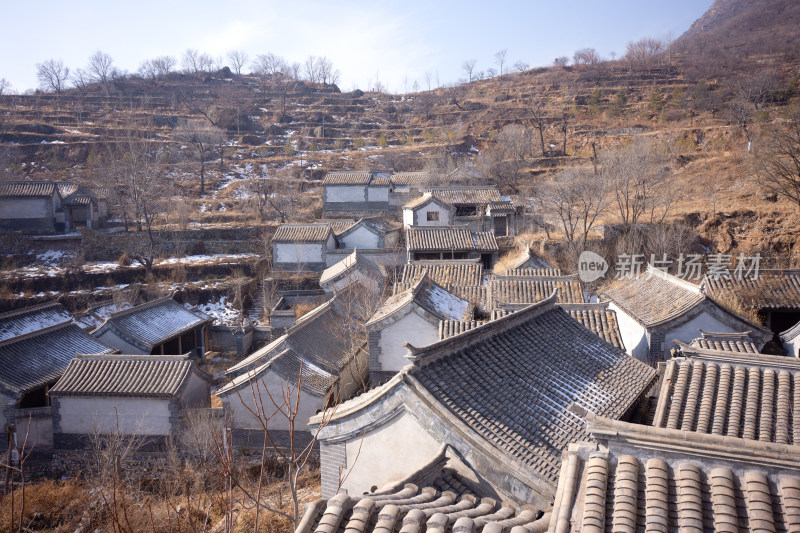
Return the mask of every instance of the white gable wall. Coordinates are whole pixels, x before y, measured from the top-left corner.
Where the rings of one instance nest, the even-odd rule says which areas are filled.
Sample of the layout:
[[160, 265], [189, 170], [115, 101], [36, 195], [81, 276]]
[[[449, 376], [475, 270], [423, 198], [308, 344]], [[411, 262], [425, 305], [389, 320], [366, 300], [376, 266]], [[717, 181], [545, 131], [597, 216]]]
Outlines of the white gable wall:
[[140, 347], [129, 343], [115, 334], [110, 328], [109, 328], [92, 336], [111, 346], [120, 350], [122, 354], [137, 355], [149, 355], [149, 351], [147, 352], [143, 351]]
[[111, 433], [116, 431], [118, 420], [120, 433], [134, 435], [169, 435], [171, 429], [169, 399], [105, 397], [81, 397], [59, 396], [59, 404], [60, 426], [65, 433], [92, 435], [96, 432]]
[[210, 384], [205, 380], [195, 373], [191, 372], [179, 398], [179, 406], [181, 409], [190, 408], [203, 408], [210, 407]]
[[424, 347], [438, 341], [438, 321], [435, 325], [419, 314], [416, 309], [416, 304], [410, 304], [415, 306], [415, 310], [380, 331], [380, 371], [398, 371], [411, 363], [405, 356], [409, 351], [402, 345], [407, 342], [416, 347]]
[[347, 235], [340, 238], [340, 248], [349, 249], [375, 249], [379, 248], [379, 235], [369, 230], [366, 227], [362, 226], [357, 228]]
[[[673, 340], [679, 340], [688, 343], [701, 336], [699, 329], [710, 332], [732, 333], [737, 331], [728, 324], [704, 311], [689, 321], [665, 331], [664, 342], [664, 346], [660, 347], [667, 354], [671, 348], [675, 347]], [[752, 328], [747, 328], [739, 331], [745, 331]], [[652, 349], [657, 350], [660, 348], [656, 346]]]
[[784, 354], [791, 357], [800, 357], [800, 335], [791, 340], [783, 343]]
[[[423, 226], [443, 226], [451, 224], [450, 210], [433, 201], [415, 210], [404, 209], [404, 224], [406, 227], [410, 225]], [[428, 213], [438, 213], [438, 221], [428, 221]], [[407, 223], [407, 219], [406, 212], [411, 212], [413, 217], [410, 223]]]
[[[263, 409], [270, 414], [274, 411], [274, 407], [266, 391], [269, 390], [270, 394], [278, 401], [282, 398], [287, 384], [286, 378], [269, 369], [253, 380], [252, 390], [250, 384], [245, 385], [239, 389], [239, 394], [234, 390], [227, 391], [221, 399], [230, 407], [232, 418], [232, 426], [236, 429], [263, 429], [257, 419], [244, 405], [248, 406], [255, 411], [255, 402], [253, 393], [255, 389], [257, 398], [260, 392], [263, 402]], [[324, 407], [325, 397], [312, 395], [301, 389], [298, 412], [294, 431], [307, 431], [307, 422], [316, 412]], [[270, 421], [269, 428], [278, 431], [291, 429], [285, 415], [276, 414]], [[296, 401], [296, 389], [293, 388], [293, 402]]]
[[400, 481], [424, 466], [436, 456], [440, 450], [441, 444], [428, 433], [407, 411], [403, 412], [387, 423], [367, 433], [362, 437], [346, 440], [346, 464], [333, 466], [345, 467], [341, 477], [348, 476], [341, 487], [351, 494], [362, 494], [369, 491], [374, 486], [379, 488], [393, 482]]
[[609, 309], [616, 312], [620, 333], [625, 347], [628, 354], [642, 361], [647, 361], [649, 357], [649, 342], [645, 328], [619, 307], [613, 301], [609, 303]]

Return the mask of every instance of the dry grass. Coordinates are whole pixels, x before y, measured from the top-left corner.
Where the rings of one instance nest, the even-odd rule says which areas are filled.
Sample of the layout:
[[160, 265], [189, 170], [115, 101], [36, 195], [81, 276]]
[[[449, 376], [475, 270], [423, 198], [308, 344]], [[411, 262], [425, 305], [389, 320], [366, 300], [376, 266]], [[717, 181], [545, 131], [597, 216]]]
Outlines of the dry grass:
[[298, 319], [314, 309], [316, 309], [317, 305], [311, 304], [306, 304], [303, 303], [295, 305], [294, 310], [296, 318]]

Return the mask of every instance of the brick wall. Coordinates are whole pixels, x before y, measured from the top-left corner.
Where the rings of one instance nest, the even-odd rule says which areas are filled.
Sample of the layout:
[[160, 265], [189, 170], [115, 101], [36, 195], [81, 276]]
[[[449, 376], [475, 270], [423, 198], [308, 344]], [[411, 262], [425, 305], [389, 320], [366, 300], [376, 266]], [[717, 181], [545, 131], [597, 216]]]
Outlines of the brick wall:
[[346, 445], [343, 443], [321, 444], [320, 449], [321, 492], [323, 500], [336, 495], [339, 483], [340, 469], [343, 469], [341, 474], [345, 475], [347, 466], [346, 449]]

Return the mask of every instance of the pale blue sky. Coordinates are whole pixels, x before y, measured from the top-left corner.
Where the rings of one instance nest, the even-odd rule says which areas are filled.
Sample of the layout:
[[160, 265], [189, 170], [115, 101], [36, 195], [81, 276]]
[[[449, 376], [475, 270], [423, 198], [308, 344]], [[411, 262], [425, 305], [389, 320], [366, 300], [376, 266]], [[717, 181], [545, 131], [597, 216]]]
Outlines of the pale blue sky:
[[494, 53], [508, 48], [508, 65], [520, 60], [533, 66], [548, 66], [559, 55], [571, 56], [576, 49], [593, 46], [605, 58], [613, 51], [622, 56], [627, 42], [646, 36], [678, 36], [709, 7], [713, 0], [673, 0], [667, 3], [650, 0], [620, 0], [603, 2], [583, 0], [541, 0], [484, 2], [439, 0], [390, 2], [349, 0], [277, 2], [270, 0], [243, 0], [227, 3], [198, 0], [170, 1], [65, 1], [41, 0], [36, 2], [0, 1], [0, 78], [7, 78], [17, 92], [36, 87], [35, 64], [50, 58], [61, 58], [69, 68], [85, 67], [89, 56], [99, 49], [111, 54], [118, 68], [135, 72], [143, 60], [162, 55], [180, 56], [186, 48], [195, 48], [216, 56], [238, 48], [252, 56], [270, 51], [297, 62], [310, 55], [327, 56], [341, 72], [341, 89], [364, 88], [376, 77], [393, 92], [403, 91], [406, 77], [409, 89], [415, 79], [425, 89], [425, 71], [438, 72], [442, 85], [463, 77], [461, 66], [465, 59], [475, 59], [477, 71], [494, 67]]

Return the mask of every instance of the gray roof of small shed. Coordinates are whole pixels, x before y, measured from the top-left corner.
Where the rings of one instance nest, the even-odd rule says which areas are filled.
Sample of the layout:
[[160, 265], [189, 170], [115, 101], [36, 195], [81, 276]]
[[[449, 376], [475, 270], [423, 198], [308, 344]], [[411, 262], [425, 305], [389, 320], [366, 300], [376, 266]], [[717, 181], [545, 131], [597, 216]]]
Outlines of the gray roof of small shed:
[[170, 296], [159, 299], [112, 314], [100, 327], [91, 334], [98, 336], [109, 329], [131, 341], [143, 348], [150, 348], [206, 323], [210, 323], [213, 319], [200, 311], [188, 309], [174, 300]]
[[65, 323], [0, 342], [0, 386], [15, 395], [20, 395], [56, 380], [60, 377], [78, 353], [114, 353], [115, 349], [96, 339], [72, 323]]
[[114, 396], [160, 398], [172, 398], [178, 395], [188, 381], [189, 376], [194, 373], [209, 382], [212, 377], [200, 370], [193, 361], [184, 356], [90, 355], [79, 355], [70, 362], [63, 376], [49, 392], [54, 396]]
[[325, 242], [333, 231], [330, 225], [326, 224], [283, 224], [277, 228], [272, 241], [276, 243], [289, 242]]
[[0, 314], [0, 341], [27, 334], [56, 325], [72, 321], [72, 316], [60, 302], [50, 302]]

